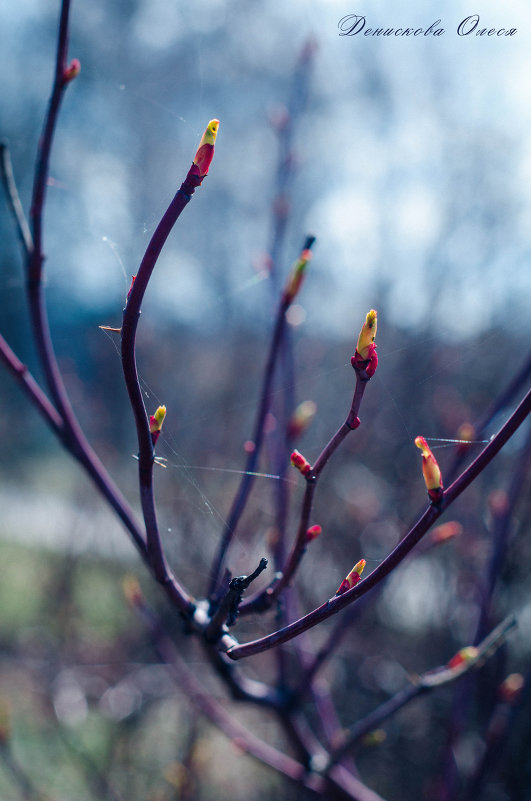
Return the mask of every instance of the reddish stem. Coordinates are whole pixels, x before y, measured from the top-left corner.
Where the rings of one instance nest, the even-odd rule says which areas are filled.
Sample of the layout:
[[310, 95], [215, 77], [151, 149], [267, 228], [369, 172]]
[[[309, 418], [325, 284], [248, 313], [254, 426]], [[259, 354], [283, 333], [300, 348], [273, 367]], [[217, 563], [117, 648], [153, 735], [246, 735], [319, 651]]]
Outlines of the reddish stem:
[[55, 408], [31, 374], [26, 365], [21, 362], [12, 350], [4, 338], [0, 334], [0, 358], [6, 367], [12, 374], [32, 404], [36, 407], [52, 430], [60, 439], [64, 440], [64, 425], [63, 420]]
[[356, 384], [351, 407], [345, 421], [323, 449], [311, 470], [305, 478], [307, 483], [304, 495], [296, 540], [289, 555], [285, 566], [279, 578], [271, 583], [268, 587], [243, 602], [240, 609], [241, 613], [247, 613], [270, 608], [284, 588], [290, 583], [298, 568], [306, 550], [306, 533], [308, 528], [313, 506], [313, 502], [318, 480], [326, 464], [350, 432], [359, 426], [358, 414], [368, 379], [363, 371], [356, 370]]

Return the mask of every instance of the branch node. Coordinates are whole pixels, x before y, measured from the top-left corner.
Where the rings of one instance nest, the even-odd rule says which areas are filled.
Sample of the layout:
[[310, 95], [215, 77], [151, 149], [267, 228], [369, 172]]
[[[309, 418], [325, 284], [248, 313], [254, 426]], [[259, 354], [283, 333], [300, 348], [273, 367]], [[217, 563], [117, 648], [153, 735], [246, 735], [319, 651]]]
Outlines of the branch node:
[[205, 635], [208, 642], [215, 642], [228, 627], [234, 625], [237, 619], [244, 592], [255, 579], [267, 568], [268, 560], [262, 557], [257, 567], [251, 574], [233, 578], [230, 582], [226, 594], [220, 602], [217, 609], [213, 615], [210, 622], [206, 628]]

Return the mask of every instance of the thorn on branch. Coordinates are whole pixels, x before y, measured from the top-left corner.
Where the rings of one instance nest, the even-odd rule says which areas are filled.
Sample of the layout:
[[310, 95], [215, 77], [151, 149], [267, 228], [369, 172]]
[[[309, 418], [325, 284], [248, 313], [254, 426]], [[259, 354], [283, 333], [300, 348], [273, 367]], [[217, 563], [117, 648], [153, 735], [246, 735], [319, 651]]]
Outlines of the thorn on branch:
[[268, 562], [267, 558], [262, 558], [257, 567], [251, 574], [233, 578], [230, 582], [226, 593], [212, 617], [210, 622], [205, 632], [206, 638], [209, 642], [215, 642], [222, 632], [223, 626], [232, 626], [236, 622], [239, 611], [239, 607], [242, 601], [244, 592], [255, 579], [266, 569]]
[[234, 625], [237, 619], [239, 606], [242, 600], [244, 592], [255, 579], [266, 569], [268, 562], [267, 558], [262, 558], [257, 567], [250, 575], [237, 577], [231, 580], [227, 596], [230, 596], [229, 603], [230, 601], [229, 614], [226, 621], [228, 626]]

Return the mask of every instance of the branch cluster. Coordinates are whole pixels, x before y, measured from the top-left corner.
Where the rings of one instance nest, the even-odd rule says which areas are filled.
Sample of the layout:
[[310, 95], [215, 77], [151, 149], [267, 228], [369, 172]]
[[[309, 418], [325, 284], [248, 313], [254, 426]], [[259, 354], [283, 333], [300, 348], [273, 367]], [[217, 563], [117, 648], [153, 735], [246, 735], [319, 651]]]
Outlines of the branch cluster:
[[[480, 453], [444, 490], [440, 470], [423, 437], [423, 468], [429, 497], [427, 507], [384, 560], [362, 580], [363, 558], [347, 575], [336, 595], [300, 617], [294, 611], [292, 588], [310, 542], [321, 533], [321, 526], [311, 525], [314, 500], [323, 471], [347, 437], [359, 429], [361, 408], [367, 388], [376, 368], [376, 312], [371, 310], [363, 324], [352, 361], [354, 380], [352, 399], [344, 421], [323, 448], [312, 465], [292, 444], [306, 423], [289, 402], [278, 413], [283, 434], [277, 443], [276, 468], [282, 476], [291, 464], [303, 476], [304, 488], [296, 532], [291, 538], [287, 521], [288, 496], [277, 496], [279, 542], [274, 553], [275, 575], [266, 587], [245, 598], [244, 593], [268, 565], [264, 557], [250, 575], [231, 578], [226, 567], [234, 537], [249, 499], [266, 434], [266, 420], [273, 407], [274, 387], [281, 364], [283, 395], [289, 399], [288, 387], [294, 383], [291, 344], [286, 325], [287, 313], [300, 290], [312, 254], [313, 236], [307, 236], [282, 290], [278, 304], [247, 462], [224, 527], [204, 598], [195, 598], [177, 577], [161, 542], [154, 493], [154, 448], [165, 414], [148, 415], [139, 383], [136, 358], [136, 339], [143, 299], [160, 254], [174, 226], [207, 173], [214, 151], [218, 120], [210, 121], [190, 168], [152, 236], [127, 296], [120, 333], [123, 374], [135, 420], [138, 442], [138, 475], [142, 522], [137, 517], [84, 436], [66, 392], [50, 336], [44, 295], [43, 216], [51, 148], [64, 91], [79, 72], [79, 62], [67, 63], [69, 0], [62, 0], [55, 77], [38, 153], [29, 224], [20, 203], [7, 147], [2, 145], [1, 161], [4, 184], [24, 256], [31, 323], [46, 386], [40, 386], [4, 339], [0, 337], [0, 358], [69, 453], [78, 461], [127, 529], [149, 573], [162, 588], [187, 627], [199, 639], [211, 663], [233, 697], [272, 708], [295, 748], [299, 759], [285, 755], [239, 725], [196, 681], [135, 584], [128, 587], [128, 598], [146, 622], [159, 655], [198, 708], [242, 748], [317, 796], [375, 801], [380, 797], [362, 783], [348, 761], [364, 737], [411, 700], [480, 667], [514, 625], [513, 618], [499, 625], [475, 647], [472, 656], [427, 673], [343, 733], [329, 695], [319, 697], [313, 679], [340, 642], [348, 624], [342, 618], [323, 647], [309, 661], [295, 650], [304, 686], [288, 688], [283, 646], [381, 586], [427, 533], [442, 514], [485, 469], [526, 419], [531, 409], [530, 391]], [[240, 672], [235, 662], [274, 649], [278, 656], [278, 686], [267, 686]], [[240, 616], [264, 613], [276, 606], [278, 626], [269, 634], [240, 644], [231, 631]], [[282, 148], [278, 171], [278, 197], [285, 197], [293, 162], [286, 157], [301, 108], [296, 105], [287, 112], [289, 122], [278, 127]], [[322, 724], [317, 736], [312, 738], [300, 723], [304, 699], [312, 695]], [[277, 281], [286, 216], [275, 204], [272, 248]], [[306, 94], [312, 48], [303, 51], [294, 78], [294, 98]], [[522, 383], [515, 380], [512, 391], [503, 393], [503, 404], [511, 404]]]

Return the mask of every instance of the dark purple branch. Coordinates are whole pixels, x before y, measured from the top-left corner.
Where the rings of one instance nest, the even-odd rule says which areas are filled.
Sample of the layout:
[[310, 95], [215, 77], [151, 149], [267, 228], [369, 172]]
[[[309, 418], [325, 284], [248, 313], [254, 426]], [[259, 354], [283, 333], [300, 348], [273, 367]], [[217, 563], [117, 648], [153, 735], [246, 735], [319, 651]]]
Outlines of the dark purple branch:
[[[183, 660], [172, 642], [163, 632], [158, 620], [143, 601], [137, 601], [135, 606], [149, 628], [158, 656], [176, 681], [180, 689], [200, 712], [219, 728], [237, 747], [280, 773], [286, 778], [313, 791], [315, 797], [321, 797], [329, 782], [322, 777], [308, 772], [305, 766], [286, 754], [269, 745], [235, 721], [219, 702], [211, 694], [207, 693]], [[360, 796], [347, 795], [341, 796], [356, 801], [382, 801], [377, 795], [369, 794]]]
[[61, 100], [68, 82], [65, 78], [65, 72], [67, 65], [68, 31], [69, 22], [70, 0], [62, 0], [54, 79], [52, 93], [50, 100], [43, 130], [39, 144], [30, 216], [32, 228], [34, 245], [28, 265], [28, 281], [33, 282], [40, 282], [42, 266], [44, 259], [42, 247], [42, 220], [46, 188], [48, 178], [50, 154]]
[[431, 505], [396, 547], [376, 569], [368, 576], [342, 595], [333, 597], [305, 616], [283, 628], [255, 641], [230, 647], [227, 652], [228, 656], [233, 659], [239, 659], [265, 651], [289, 640], [330, 617], [356, 600], [374, 587], [394, 569], [407, 555], [420, 540], [448, 506], [452, 503], [493, 459], [526, 418], [531, 410], [531, 391], [529, 391], [516, 410], [470, 466], [464, 471], [444, 493], [441, 503], [437, 505]]
[[285, 238], [288, 220], [291, 188], [295, 174], [296, 163], [293, 151], [293, 141], [297, 126], [306, 105], [308, 98], [312, 64], [316, 48], [314, 42], [308, 40], [301, 50], [294, 73], [289, 100], [283, 116], [276, 122], [278, 137], [278, 151], [275, 186], [275, 195], [273, 203], [273, 217], [270, 252], [271, 262], [271, 288], [274, 300], [278, 295], [281, 286], [278, 265], [281, 260], [282, 248]]
[[340, 617], [334, 624], [332, 629], [306, 669], [301, 680], [300, 685], [301, 694], [305, 695], [307, 687], [311, 685], [320, 669], [324, 664], [333, 654], [337, 649], [349, 631], [352, 624], [358, 619], [359, 615], [364, 609], [366, 598], [362, 598], [354, 608]]
[[[306, 670], [300, 683], [302, 689], [311, 684], [319, 671], [326, 661], [331, 658], [353, 625], [369, 603], [374, 603], [379, 595], [383, 590], [387, 579], [383, 579], [375, 589], [370, 597], [366, 596], [360, 599], [353, 609], [338, 618]], [[433, 547], [440, 547], [440, 543], [430, 543], [425, 541], [419, 545], [414, 554], [411, 551], [407, 558], [414, 556], [421, 556]], [[423, 548], [424, 543], [427, 547]]]
[[[527, 485], [526, 478], [530, 459], [531, 427], [514, 470], [510, 484], [506, 508], [502, 515], [494, 515], [494, 526], [489, 539], [491, 551], [485, 577], [481, 589], [479, 611], [474, 639], [474, 645], [481, 639], [488, 628], [491, 615], [491, 604], [497, 580], [502, 569], [507, 547], [507, 541], [511, 522], [514, 518], [515, 507], [520, 493]], [[461, 736], [471, 711], [474, 695], [473, 681], [474, 677], [470, 675], [455, 690], [451, 720], [445, 745], [445, 774], [442, 788], [443, 798], [450, 798], [455, 792], [457, 774], [453, 754], [455, 744]]]
[[258, 706], [276, 710], [283, 710], [283, 699], [277, 690], [260, 681], [250, 678], [238, 671], [233, 670], [238, 666], [233, 662], [227, 659], [215, 646], [204, 643], [208, 657], [212, 665], [229, 690], [232, 698], [240, 702], [248, 702]]
[[[514, 751], [511, 755], [513, 765], [526, 765], [529, 748], [529, 736], [514, 737], [519, 718], [529, 720], [528, 710], [531, 697], [531, 668], [527, 669], [523, 688], [515, 699], [498, 703], [494, 709], [490, 720], [485, 739], [486, 747], [475, 769], [466, 791], [462, 797], [465, 801], [475, 801], [482, 796], [482, 791], [486, 780], [499, 761], [508, 744], [508, 740], [512, 736], [515, 747]], [[521, 787], [519, 793], [516, 789], [515, 775], [511, 775], [512, 797], [524, 801], [529, 785], [529, 781], [524, 781], [526, 788]], [[526, 768], [522, 772], [525, 776]]]
[[197, 709], [224, 733], [236, 747], [263, 763], [298, 785], [306, 788], [317, 798], [324, 797], [341, 801], [383, 801], [383, 799], [354, 777], [349, 775], [338, 766], [330, 771], [330, 775], [325, 777], [313, 772], [296, 760], [265, 742], [236, 721], [211, 694], [207, 693], [180, 655], [172, 641], [165, 634], [158, 620], [142, 599], [136, 599], [135, 607], [150, 630], [155, 648], [161, 661], [175, 679], [180, 689], [189, 699]]
[[139, 449], [139, 478], [141, 503], [146, 529], [148, 557], [156, 579], [159, 583], [163, 584], [182, 612], [191, 612], [192, 601], [184, 589], [173, 575], [167, 564], [163, 551], [157, 521], [153, 488], [153, 470], [154, 456], [148, 416], [145, 407], [138, 377], [135, 349], [136, 334], [143, 298], [153, 271], [161, 251], [174, 225], [196, 189], [201, 184], [202, 178], [193, 164], [185, 180], [175, 195], [157, 227], [149, 243], [130, 291], [124, 311], [121, 333], [121, 350], [123, 371], [126, 385], [135, 419]]
[[511, 523], [518, 500], [524, 490], [529, 487], [528, 475], [531, 462], [531, 426], [530, 426], [518, 461], [514, 470], [508, 492], [506, 507], [501, 513], [495, 514], [494, 521], [494, 529], [492, 533], [492, 547], [485, 584], [482, 591], [482, 598], [480, 611], [474, 643], [475, 644], [482, 638], [488, 628], [491, 610], [491, 602], [497, 580], [503, 567]]
[[13, 216], [19, 237], [26, 256], [30, 254], [33, 249], [33, 242], [30, 229], [26, 220], [17, 189], [8, 147], [6, 143], [0, 143], [0, 169], [9, 207]]
[[[21, 362], [0, 334], [0, 358], [6, 367], [13, 376], [31, 402], [38, 410], [53, 431], [61, 440], [64, 436], [64, 423], [57, 411], [29, 371], [26, 365]], [[20, 416], [13, 414], [13, 418], [17, 420], [17, 425], [20, 426]]]
[[4, 339], [0, 335], [0, 359], [15, 378], [30, 401], [38, 410], [52, 430], [68, 450], [85, 468], [98, 488], [116, 512], [130, 533], [134, 542], [141, 554], [145, 554], [145, 545], [142, 534], [134, 518], [134, 514], [110, 479], [103, 479], [96, 470], [90, 470], [84, 454], [72, 440], [71, 432], [66, 428], [63, 420], [26, 367], [14, 353]]
[[296, 539], [280, 577], [264, 590], [242, 603], [241, 612], [246, 613], [269, 608], [278, 597], [281, 591], [290, 583], [298, 568], [306, 550], [306, 533], [308, 528], [313, 506], [313, 501], [319, 477], [328, 461], [349, 433], [359, 425], [358, 415], [367, 382], [367, 378], [364, 371], [356, 370], [356, 385], [350, 410], [345, 421], [321, 452], [310, 472], [306, 477], [306, 485]]
[[254, 426], [253, 437], [254, 450], [248, 454], [244, 472], [223, 531], [219, 548], [211, 570], [209, 589], [209, 598], [215, 601], [218, 590], [219, 579], [226, 555], [254, 483], [254, 476], [261, 450], [264, 434], [264, 423], [271, 404], [271, 390], [275, 366], [282, 340], [282, 334], [286, 324], [286, 312], [290, 304], [289, 300], [283, 297], [278, 308], [271, 344], [266, 364], [260, 396], [260, 401]]
[[50, 392], [53, 396], [64, 425], [62, 440], [69, 451], [81, 464], [94, 482], [98, 489], [115, 511], [128, 530], [135, 544], [141, 553], [145, 555], [145, 546], [144, 537], [135, 518], [134, 513], [88, 442], [76, 418], [69, 401], [56, 360], [50, 335], [41, 284], [33, 284], [28, 286], [30, 301], [30, 308], [34, 325], [34, 334], [39, 354], [47, 375]]
[[[519, 370], [500, 394], [491, 404], [478, 423], [474, 425], [475, 438], [480, 439], [484, 436], [490, 424], [500, 411], [512, 403], [519, 392], [526, 387], [531, 376], [531, 352], [529, 354]], [[456, 449], [457, 451], [455, 458], [448, 471], [448, 476], [453, 478], [466, 457], [467, 451], [466, 446], [459, 445]]]
[[478, 437], [482, 436], [493, 419], [500, 411], [513, 402], [516, 395], [525, 387], [531, 376], [531, 351], [520, 369], [514, 376], [502, 392], [489, 408], [475, 429]]

